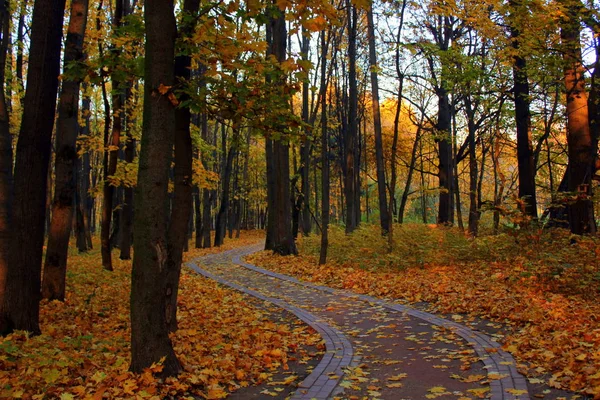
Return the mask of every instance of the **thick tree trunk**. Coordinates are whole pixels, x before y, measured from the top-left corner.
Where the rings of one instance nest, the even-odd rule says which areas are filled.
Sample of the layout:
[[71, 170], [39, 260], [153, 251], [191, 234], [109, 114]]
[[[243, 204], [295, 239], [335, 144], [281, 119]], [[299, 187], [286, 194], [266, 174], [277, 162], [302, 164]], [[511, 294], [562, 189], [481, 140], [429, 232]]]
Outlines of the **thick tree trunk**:
[[[384, 236], [389, 233], [391, 221], [387, 200], [386, 192], [385, 163], [383, 152], [383, 147], [381, 121], [379, 102], [379, 92], [377, 68], [377, 60], [375, 40], [375, 32], [372, 6], [372, 2], [367, 10], [368, 31], [369, 53], [370, 73], [372, 93], [372, 106], [374, 129], [375, 145], [378, 195], [381, 231]], [[392, 193], [389, 194], [393, 197]]]
[[14, 199], [11, 254], [7, 282], [5, 309], [8, 314], [8, 329], [25, 330], [34, 334], [40, 333], [39, 322], [39, 303], [41, 296], [41, 268], [46, 210], [47, 179], [60, 66], [60, 57], [65, 0], [37, 0], [34, 7], [27, 84], [21, 127], [16, 153], [16, 160], [14, 176]]
[[[12, 196], [12, 166], [13, 162], [12, 143], [12, 138], [10, 132], [10, 123], [5, 94], [4, 90], [0, 90], [0, 333], [6, 331], [6, 325], [8, 321], [6, 318], [5, 305], [6, 283], [9, 268], [10, 258], [10, 240], [12, 236], [11, 228]], [[0, 42], [0, 82], [4, 82], [5, 78], [5, 67], [10, 35], [10, 17], [9, 2], [5, 0], [0, 0], [0, 33], [2, 36]]]
[[[77, 157], [76, 142], [79, 131], [79, 98], [80, 78], [71, 79], [67, 78], [62, 82], [62, 89], [59, 100], [56, 139], [55, 182], [54, 199], [52, 206], [52, 217], [49, 231], [42, 285], [42, 297], [46, 299], [64, 301], [65, 293], [68, 246], [73, 221], [74, 201], [76, 189], [75, 170]], [[87, 21], [88, 5], [88, 0], [72, 0], [71, 5], [69, 26], [65, 45], [64, 70], [70, 67], [73, 62], [82, 61], [84, 57], [83, 50], [83, 44]]]
[[[168, 233], [167, 288], [171, 288], [170, 305], [168, 302], [166, 310], [166, 321], [169, 330], [173, 332], [177, 329], [177, 321], [176, 317], [178, 292], [183, 250], [187, 241], [187, 230], [192, 212], [192, 171], [193, 155], [192, 140], [190, 132], [191, 114], [189, 107], [180, 106], [175, 109], [174, 173], [174, 192], [173, 205]], [[184, 85], [190, 80], [191, 57], [185, 54], [177, 56], [175, 60], [175, 80]], [[198, 11], [200, 0], [185, 0], [184, 5], [184, 13], [193, 18]], [[180, 38], [186, 38], [193, 30], [195, 23], [184, 23], [179, 34]], [[182, 102], [189, 100], [189, 96], [183, 94], [178, 101]]]
[[[519, 54], [521, 53], [519, 38], [521, 34], [519, 27], [514, 21], [510, 27], [512, 45], [516, 55], [513, 58], [513, 72], [514, 86], [513, 90], [515, 109], [515, 119], [517, 135], [517, 154], [519, 185], [519, 197], [524, 203], [525, 214], [533, 218], [537, 218], [537, 206], [535, 180], [535, 166], [531, 135], [531, 120], [528, 76], [526, 59]], [[511, 8], [511, 19], [522, 10], [518, 0], [511, 0], [509, 4]]]
[[[284, 255], [296, 254], [297, 250], [294, 240], [291, 223], [291, 212], [290, 185], [289, 146], [287, 141], [280, 139], [275, 141], [267, 140], [267, 161], [267, 173], [272, 175], [267, 179], [269, 187], [267, 194], [269, 198], [268, 223], [267, 249], [270, 249], [279, 254]], [[272, 17], [270, 21], [272, 37], [269, 53], [275, 56], [279, 63], [283, 63], [286, 58], [286, 42], [287, 38], [285, 16], [285, 9], [279, 11], [279, 15]], [[281, 76], [281, 86], [285, 86], [285, 76]]]
[[167, 224], [169, 199], [168, 193], [169, 173], [175, 129], [175, 106], [164, 92], [164, 87], [172, 87], [174, 83], [174, 70], [176, 27], [172, 0], [145, 0], [145, 20], [146, 24], [144, 114], [138, 180], [135, 196], [134, 237], [134, 252], [131, 295], [131, 343], [132, 359], [130, 367], [131, 371], [139, 373], [162, 359], [163, 369], [160, 376], [173, 376], [181, 372], [181, 366], [175, 355], [169, 335], [168, 323], [170, 316], [172, 298], [175, 288], [171, 286], [169, 276], [173, 273], [168, 262]]
[[591, 137], [588, 115], [587, 97], [583, 72], [580, 38], [581, 29], [578, 14], [580, 3], [574, 0], [563, 0], [567, 15], [561, 24], [561, 40], [563, 48], [564, 68], [564, 80], [567, 97], [567, 139], [569, 160], [568, 191], [577, 195], [576, 199], [568, 207], [569, 224], [573, 234], [592, 234], [596, 232], [594, 217], [593, 203], [591, 199], [592, 193], [591, 179], [594, 172], [594, 165], [597, 142]]

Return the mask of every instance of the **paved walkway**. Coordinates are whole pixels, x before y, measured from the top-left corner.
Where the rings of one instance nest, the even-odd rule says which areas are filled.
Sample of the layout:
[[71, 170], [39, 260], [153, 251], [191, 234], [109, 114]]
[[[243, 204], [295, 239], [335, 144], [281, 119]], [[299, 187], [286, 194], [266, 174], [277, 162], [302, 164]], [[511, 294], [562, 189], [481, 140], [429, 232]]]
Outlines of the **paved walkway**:
[[398, 400], [404, 399], [453, 398], [529, 399], [526, 380], [517, 372], [515, 362], [511, 355], [502, 350], [500, 345], [488, 336], [452, 321], [400, 304], [388, 302], [372, 297], [302, 282], [292, 277], [268, 271], [242, 261], [241, 257], [263, 249], [263, 245], [253, 245], [203, 257], [187, 265], [199, 273], [257, 298], [271, 302], [292, 313], [311, 326], [323, 336], [327, 351], [320, 363], [300, 385], [291, 399], [347, 399], [378, 398]]

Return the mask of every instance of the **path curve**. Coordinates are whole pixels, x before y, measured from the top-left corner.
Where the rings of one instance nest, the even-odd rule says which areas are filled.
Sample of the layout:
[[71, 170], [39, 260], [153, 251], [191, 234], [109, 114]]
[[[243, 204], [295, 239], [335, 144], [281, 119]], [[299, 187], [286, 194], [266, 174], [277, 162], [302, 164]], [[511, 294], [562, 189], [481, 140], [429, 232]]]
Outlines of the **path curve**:
[[[207, 266], [218, 263], [229, 262], [259, 274], [296, 285], [309, 288], [333, 295], [358, 300], [390, 310], [411, 316], [439, 327], [450, 330], [463, 339], [472, 347], [481, 360], [490, 377], [501, 375], [501, 379], [490, 379], [490, 400], [529, 400], [526, 379], [518, 372], [512, 355], [502, 350], [500, 344], [484, 334], [457, 323], [408, 306], [382, 300], [374, 297], [305, 282], [290, 276], [263, 269], [243, 261], [242, 257], [263, 250], [264, 244], [257, 244], [202, 257], [186, 264], [190, 268], [199, 273], [220, 283], [276, 305], [291, 312], [319, 332], [325, 340], [327, 352], [317, 367], [300, 385], [292, 399], [328, 399], [341, 390], [338, 386], [344, 374], [343, 368], [357, 365], [359, 360], [348, 338], [338, 329], [325, 322], [322, 318], [277, 298], [265, 295], [234, 282], [198, 266], [197, 262]], [[332, 375], [339, 378], [332, 379]]]

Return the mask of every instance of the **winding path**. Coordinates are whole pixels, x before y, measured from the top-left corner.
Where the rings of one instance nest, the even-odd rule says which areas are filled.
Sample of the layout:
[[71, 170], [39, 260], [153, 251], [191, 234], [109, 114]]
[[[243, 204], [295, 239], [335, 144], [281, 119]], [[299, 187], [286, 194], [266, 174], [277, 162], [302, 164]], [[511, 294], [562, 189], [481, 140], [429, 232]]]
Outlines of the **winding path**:
[[292, 399], [322, 399], [358, 397], [380, 397], [386, 399], [421, 399], [452, 395], [456, 398], [464, 398], [484, 396], [493, 400], [508, 399], [530, 399], [525, 378], [517, 372], [515, 362], [510, 354], [502, 350], [500, 344], [484, 334], [457, 323], [411, 307], [366, 296], [300, 281], [295, 278], [263, 269], [242, 261], [241, 257], [263, 249], [263, 245], [253, 245], [203, 257], [187, 263], [188, 267], [207, 277], [252, 296], [272, 303], [294, 314], [317, 331], [324, 339], [327, 351], [319, 364], [299, 386]]

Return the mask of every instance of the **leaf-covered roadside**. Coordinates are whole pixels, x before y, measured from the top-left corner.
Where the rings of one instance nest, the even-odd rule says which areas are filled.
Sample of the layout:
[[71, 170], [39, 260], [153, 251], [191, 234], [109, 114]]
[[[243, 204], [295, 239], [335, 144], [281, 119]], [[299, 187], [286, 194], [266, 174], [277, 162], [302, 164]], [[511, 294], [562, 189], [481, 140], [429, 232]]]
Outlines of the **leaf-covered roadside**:
[[600, 241], [582, 237], [573, 245], [569, 233], [561, 231], [513, 233], [469, 239], [454, 230], [421, 225], [406, 225], [395, 229], [394, 252], [386, 254], [387, 242], [379, 236], [379, 227], [364, 227], [348, 237], [335, 226], [330, 234], [329, 262], [324, 266], [317, 266], [320, 237], [316, 236], [302, 239], [300, 257], [277, 257], [265, 251], [249, 257], [255, 264], [318, 283], [377, 296], [412, 302], [428, 302], [436, 313], [465, 313], [505, 323], [511, 327], [503, 345], [522, 362], [519, 368], [530, 375], [550, 375], [549, 384], [553, 387], [582, 392], [600, 398], [600, 251]]
[[[151, 398], [160, 399], [169, 396], [180, 398], [195, 395], [210, 399], [224, 398], [226, 394], [239, 388], [269, 380], [274, 370], [286, 370], [289, 357], [301, 357], [294, 351], [305, 344], [311, 345], [321, 341], [320, 337], [303, 325], [292, 326], [268, 320], [266, 312], [251, 305], [243, 295], [227, 289], [184, 269], [181, 279], [178, 316], [179, 330], [172, 336], [176, 352], [185, 369], [178, 379], [157, 380], [151, 372], [160, 370], [161, 366], [157, 365], [139, 376], [128, 372], [129, 360], [129, 295], [131, 263], [115, 259], [115, 272], [102, 270], [98, 251], [83, 255], [71, 254], [69, 265], [67, 296], [65, 303], [44, 301], [41, 310], [42, 335], [30, 339], [23, 333], [16, 333], [5, 338], [0, 342], [0, 398], [51, 399]], [[256, 242], [258, 234], [252, 234], [235, 241], [227, 241], [226, 245], [217, 250], [194, 250], [187, 254], [187, 259], [232, 247]]]

